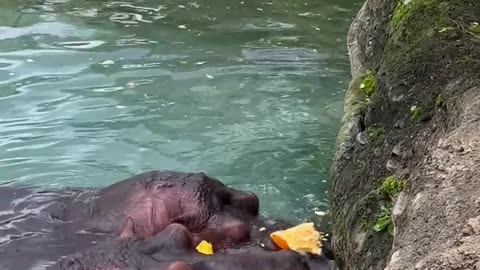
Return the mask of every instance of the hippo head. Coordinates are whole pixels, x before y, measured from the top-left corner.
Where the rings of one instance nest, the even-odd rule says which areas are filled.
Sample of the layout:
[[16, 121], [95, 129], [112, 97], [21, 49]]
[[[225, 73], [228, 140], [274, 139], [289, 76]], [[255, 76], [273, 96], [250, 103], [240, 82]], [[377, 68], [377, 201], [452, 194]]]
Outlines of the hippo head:
[[[61, 259], [53, 269], [67, 270], [88, 269], [105, 270], [109, 269], [124, 270], [136, 269], [149, 270], [245, 270], [249, 269], [278, 270], [331, 270], [336, 268], [321, 258], [313, 262], [311, 257], [301, 255], [291, 251], [268, 251], [257, 248], [247, 249], [238, 254], [216, 254], [209, 256], [197, 253], [194, 247], [193, 237], [188, 229], [182, 225], [173, 223], [169, 225], [159, 233], [146, 239], [115, 239], [102, 242], [88, 249]], [[134, 234], [130, 217], [124, 230], [126, 234]]]
[[240, 191], [226, 186], [218, 180], [210, 177], [203, 173], [186, 173], [170, 171], [150, 171], [132, 177], [119, 182], [101, 191], [93, 206], [93, 225], [98, 229], [123, 232], [130, 221], [133, 228], [133, 236], [143, 238], [157, 234], [171, 224], [176, 223], [185, 226], [192, 234], [195, 243], [205, 240], [212, 243], [218, 248], [248, 241], [250, 237], [250, 223], [257, 218], [259, 210], [259, 202], [257, 196], [253, 193]]

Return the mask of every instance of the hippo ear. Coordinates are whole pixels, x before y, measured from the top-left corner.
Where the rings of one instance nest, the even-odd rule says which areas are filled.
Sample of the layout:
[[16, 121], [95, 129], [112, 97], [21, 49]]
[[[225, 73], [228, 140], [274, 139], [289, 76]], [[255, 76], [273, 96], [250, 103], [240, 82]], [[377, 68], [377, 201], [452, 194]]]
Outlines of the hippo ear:
[[120, 239], [125, 239], [132, 238], [135, 236], [134, 225], [133, 219], [130, 217], [128, 217], [124, 224], [120, 234]]

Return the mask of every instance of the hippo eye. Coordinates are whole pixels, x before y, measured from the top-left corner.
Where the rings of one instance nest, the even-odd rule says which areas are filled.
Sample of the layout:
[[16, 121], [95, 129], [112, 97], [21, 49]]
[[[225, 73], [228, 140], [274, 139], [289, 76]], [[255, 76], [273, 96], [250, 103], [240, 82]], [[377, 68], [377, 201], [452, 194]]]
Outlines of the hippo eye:
[[226, 204], [231, 204], [231, 196], [227, 194], [225, 194], [221, 199], [222, 203], [228, 205]]

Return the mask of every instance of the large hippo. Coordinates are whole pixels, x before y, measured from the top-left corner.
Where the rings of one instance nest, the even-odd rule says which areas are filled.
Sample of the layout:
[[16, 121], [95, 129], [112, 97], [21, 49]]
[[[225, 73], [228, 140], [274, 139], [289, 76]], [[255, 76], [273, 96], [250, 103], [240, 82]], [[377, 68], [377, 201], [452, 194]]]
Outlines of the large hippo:
[[150, 171], [131, 177], [102, 190], [97, 194], [91, 205], [91, 214], [89, 218], [89, 227], [97, 230], [111, 232], [122, 232], [122, 228], [128, 221], [133, 223], [135, 236], [140, 237], [147, 237], [156, 234], [172, 223], [182, 224], [192, 233], [195, 243], [205, 240], [212, 242], [217, 248], [221, 248], [243, 242], [248, 241], [250, 237], [250, 230], [249, 223], [257, 218], [259, 207], [258, 199], [255, 194], [234, 189], [226, 186], [218, 180], [210, 177], [203, 173], [187, 173], [167, 171]]
[[268, 251], [258, 248], [243, 248], [240, 253], [232, 254], [203, 255], [195, 251], [193, 237], [187, 228], [179, 224], [168, 225], [162, 232], [146, 239], [139, 239], [134, 236], [132, 224], [126, 227], [125, 234], [117, 239], [103, 242], [96, 246], [65, 258], [49, 269], [54, 270], [155, 270], [250, 270], [254, 269], [271, 270], [329, 270], [334, 268], [334, 263], [321, 257], [309, 257], [300, 255], [294, 252], [286, 251]]
[[27, 188], [0, 187], [0, 269], [24, 270], [34, 268], [42, 269], [54, 263], [59, 257], [88, 249], [99, 242], [129, 235], [140, 239], [150, 237], [158, 234], [171, 224], [179, 224], [186, 228], [190, 234], [194, 245], [203, 239], [213, 243], [216, 253], [226, 251], [241, 244], [250, 245], [260, 239], [259, 227], [274, 228], [258, 218], [259, 201], [255, 194], [234, 189], [226, 186], [218, 180], [210, 177], [203, 173], [189, 173], [169, 171], [150, 171], [133, 176], [103, 189], [68, 189], [48, 191], [38, 191]]

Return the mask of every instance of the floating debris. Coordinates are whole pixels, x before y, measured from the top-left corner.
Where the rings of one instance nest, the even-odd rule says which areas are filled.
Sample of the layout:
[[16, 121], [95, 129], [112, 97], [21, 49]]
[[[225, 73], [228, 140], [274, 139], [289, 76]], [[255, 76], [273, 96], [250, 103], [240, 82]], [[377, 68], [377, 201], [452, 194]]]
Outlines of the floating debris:
[[116, 63], [112, 60], [106, 60], [100, 63], [102, 65], [112, 65]]

